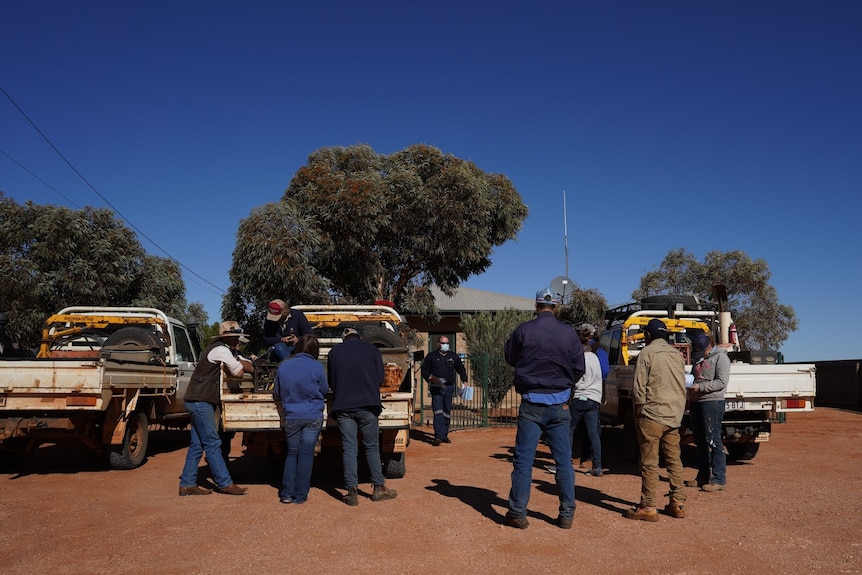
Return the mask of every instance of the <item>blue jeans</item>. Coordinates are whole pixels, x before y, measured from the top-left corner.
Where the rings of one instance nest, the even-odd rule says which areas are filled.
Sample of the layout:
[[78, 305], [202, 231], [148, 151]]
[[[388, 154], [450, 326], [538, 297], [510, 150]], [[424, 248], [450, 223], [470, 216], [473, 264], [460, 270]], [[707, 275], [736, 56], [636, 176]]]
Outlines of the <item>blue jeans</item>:
[[454, 391], [455, 387], [454, 384], [447, 384], [443, 386], [430, 386], [429, 391], [431, 395], [431, 399], [433, 414], [433, 418], [434, 434], [437, 439], [446, 439], [448, 436], [450, 420], [450, 416], [452, 409]]
[[215, 405], [201, 401], [187, 401], [184, 406], [191, 416], [191, 439], [184, 467], [180, 479], [180, 487], [192, 487], [197, 485], [197, 477], [200, 460], [205, 451], [213, 480], [219, 488], [226, 488], [233, 482], [229, 473], [221, 451], [221, 443], [215, 418]]
[[295, 348], [295, 345], [289, 345], [283, 342], [279, 342], [270, 348], [270, 355], [272, 361], [280, 362], [292, 355]]
[[574, 473], [571, 461], [571, 417], [569, 404], [545, 405], [535, 404], [522, 400], [519, 411], [513, 461], [512, 483], [508, 501], [510, 515], [517, 518], [526, 517], [531, 487], [533, 465], [539, 440], [544, 432], [556, 464], [555, 480], [559, 490], [559, 516], [566, 518], [573, 517], [575, 509], [575, 484]]
[[358, 487], [358, 432], [361, 433], [367, 464], [370, 471], [372, 484], [376, 486], [383, 486], [385, 481], [383, 473], [379, 445], [379, 434], [378, 417], [369, 410], [356, 410], [342, 411], [337, 414], [336, 418], [342, 439], [343, 459], [343, 470], [345, 487]]
[[599, 428], [598, 417], [600, 404], [593, 400], [582, 400], [575, 398], [571, 400], [571, 431], [574, 437], [579, 421], [583, 420], [590, 443], [592, 458], [592, 465], [593, 469], [602, 469], [601, 452], [601, 443], [599, 433]]
[[721, 437], [722, 423], [725, 412], [725, 403], [722, 399], [716, 401], [694, 402], [690, 404], [690, 415], [691, 425], [697, 447], [698, 459], [698, 472], [696, 482], [703, 484], [707, 483], [726, 484], [726, 457]]
[[321, 417], [311, 419], [299, 418], [286, 418], [283, 426], [287, 443], [287, 454], [284, 466], [282, 486], [278, 496], [282, 499], [287, 499], [297, 503], [302, 503], [307, 499], [310, 487], [315, 447], [322, 428], [323, 418]]

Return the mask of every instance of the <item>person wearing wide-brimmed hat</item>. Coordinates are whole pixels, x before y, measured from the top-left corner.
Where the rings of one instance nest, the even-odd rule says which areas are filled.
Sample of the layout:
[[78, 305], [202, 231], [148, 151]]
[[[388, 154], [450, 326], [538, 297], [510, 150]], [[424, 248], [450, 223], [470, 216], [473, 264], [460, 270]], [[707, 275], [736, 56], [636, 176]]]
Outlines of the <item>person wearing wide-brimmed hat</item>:
[[219, 334], [214, 337], [215, 341], [203, 352], [193, 373], [184, 397], [185, 406], [191, 417], [191, 439], [180, 481], [179, 496], [211, 494], [210, 490], [197, 485], [197, 477], [200, 460], [205, 451], [217, 492], [230, 495], [245, 495], [247, 488], [237, 486], [232, 479], [221, 451], [221, 443], [215, 418], [216, 410], [219, 403], [220, 372], [224, 368], [237, 377], [254, 370], [252, 361], [239, 355], [237, 347], [248, 340], [237, 322], [225, 321], [220, 324]]

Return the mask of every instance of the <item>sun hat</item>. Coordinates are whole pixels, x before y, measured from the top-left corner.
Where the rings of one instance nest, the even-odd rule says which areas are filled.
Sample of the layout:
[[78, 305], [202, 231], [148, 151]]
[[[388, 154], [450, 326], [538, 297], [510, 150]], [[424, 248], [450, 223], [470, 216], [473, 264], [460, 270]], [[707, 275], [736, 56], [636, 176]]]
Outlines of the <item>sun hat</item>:
[[219, 327], [219, 334], [213, 337], [212, 339], [232, 337], [238, 337], [240, 341], [244, 343], [248, 342], [248, 334], [245, 334], [242, 329], [236, 321], [223, 321]]

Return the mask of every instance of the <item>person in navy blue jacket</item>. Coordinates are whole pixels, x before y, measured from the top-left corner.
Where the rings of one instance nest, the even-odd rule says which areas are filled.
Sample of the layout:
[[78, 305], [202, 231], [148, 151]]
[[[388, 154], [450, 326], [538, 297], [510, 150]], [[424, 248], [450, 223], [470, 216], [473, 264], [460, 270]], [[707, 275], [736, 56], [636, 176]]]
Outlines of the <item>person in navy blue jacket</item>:
[[522, 397], [519, 410], [508, 505], [509, 509], [504, 521], [506, 525], [521, 529], [528, 528], [527, 507], [530, 497], [533, 463], [540, 438], [545, 435], [556, 464], [555, 478], [559, 491], [560, 504], [557, 525], [565, 530], [572, 527], [575, 504], [574, 473], [571, 460], [570, 400], [572, 388], [585, 372], [584, 349], [575, 330], [554, 316], [558, 295], [546, 287], [536, 294], [536, 318], [519, 325], [510, 336], [505, 346], [505, 360], [515, 368], [514, 387]]
[[271, 301], [268, 305], [266, 318], [264, 322], [262, 337], [269, 347], [272, 361], [282, 361], [292, 354], [299, 338], [304, 335], [313, 333], [312, 327], [305, 316], [301, 311], [288, 307], [287, 303], [279, 298]]
[[437, 342], [437, 349], [426, 356], [422, 362], [421, 375], [429, 384], [429, 391], [432, 401], [434, 436], [431, 442], [433, 446], [438, 446], [442, 443], [452, 443], [448, 436], [456, 380], [456, 372], [460, 376], [462, 383], [466, 384], [468, 380], [467, 373], [460, 356], [450, 350], [450, 342], [448, 336], [439, 336]]
[[342, 343], [335, 346], [329, 351], [327, 364], [329, 384], [333, 392], [331, 408], [338, 425], [342, 438], [344, 480], [347, 492], [342, 501], [351, 506], [358, 506], [358, 434], [361, 434], [365, 455], [373, 486], [372, 501], [381, 501], [396, 498], [397, 492], [386, 487], [379, 448], [379, 431], [378, 418], [382, 410], [380, 387], [384, 379], [384, 369], [380, 350], [370, 343], [362, 341], [356, 329], [346, 327], [342, 333]]

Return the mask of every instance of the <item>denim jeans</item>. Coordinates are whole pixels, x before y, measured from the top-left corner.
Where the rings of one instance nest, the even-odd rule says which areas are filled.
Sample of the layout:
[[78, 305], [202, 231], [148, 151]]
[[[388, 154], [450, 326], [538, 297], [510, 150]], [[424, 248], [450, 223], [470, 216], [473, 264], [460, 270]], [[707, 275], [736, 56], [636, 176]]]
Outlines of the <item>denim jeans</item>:
[[578, 423], [583, 420], [590, 443], [593, 469], [602, 469], [601, 443], [599, 433], [599, 410], [600, 404], [593, 400], [582, 400], [575, 398], [571, 400], [571, 429], [573, 436], [577, 429]]
[[434, 433], [437, 439], [446, 439], [448, 435], [455, 385], [446, 383], [448, 384], [442, 386], [430, 386], [431, 401], [432, 405]]
[[307, 499], [310, 487], [315, 448], [323, 423], [323, 417], [314, 418], [286, 418], [283, 426], [287, 443], [287, 454], [284, 467], [282, 482], [282, 487], [279, 493], [280, 499], [289, 499], [296, 503], [302, 503]]
[[180, 487], [192, 487], [197, 485], [198, 467], [202, 456], [205, 452], [213, 479], [219, 488], [226, 488], [233, 482], [229, 473], [221, 451], [221, 443], [215, 418], [215, 406], [207, 402], [199, 401], [185, 401], [185, 407], [191, 416], [191, 439], [184, 467], [180, 479]]
[[342, 439], [343, 459], [343, 471], [345, 487], [358, 487], [358, 432], [361, 433], [366, 459], [370, 472], [372, 484], [378, 486], [384, 485], [384, 478], [379, 447], [379, 434], [378, 417], [369, 410], [356, 410], [342, 411], [337, 414], [336, 418]]
[[698, 458], [698, 467], [697, 482], [703, 484], [709, 483], [726, 484], [726, 457], [721, 437], [722, 423], [725, 411], [725, 403], [722, 399], [715, 401], [693, 402], [690, 406], [690, 421], [697, 448]]
[[295, 345], [289, 345], [283, 342], [279, 342], [270, 348], [270, 355], [272, 361], [280, 362], [292, 355], [295, 348]]
[[522, 400], [519, 410], [511, 479], [511, 488], [509, 496], [509, 515], [518, 518], [526, 517], [531, 488], [533, 466], [538, 443], [544, 432], [556, 464], [555, 480], [559, 491], [559, 516], [566, 518], [573, 517], [575, 509], [575, 484], [574, 473], [571, 461], [571, 417], [569, 404], [541, 405]]
[[668, 426], [642, 416], [636, 419], [636, 430], [638, 442], [640, 449], [640, 463], [642, 483], [640, 507], [655, 508], [660, 485], [659, 472], [659, 450], [663, 453], [666, 463], [670, 488], [670, 499], [681, 503], [686, 500], [684, 488], [683, 470], [681, 459], [679, 429]]

